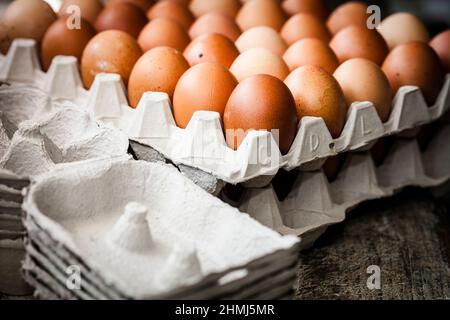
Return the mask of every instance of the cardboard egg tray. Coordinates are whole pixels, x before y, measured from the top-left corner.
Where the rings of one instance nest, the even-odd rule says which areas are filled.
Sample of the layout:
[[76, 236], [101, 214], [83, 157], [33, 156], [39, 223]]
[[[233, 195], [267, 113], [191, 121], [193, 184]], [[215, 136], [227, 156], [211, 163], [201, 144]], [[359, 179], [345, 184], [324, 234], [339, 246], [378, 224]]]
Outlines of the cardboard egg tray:
[[[24, 221], [28, 231], [26, 242], [27, 256], [23, 266], [24, 278], [37, 289], [36, 294], [43, 298], [66, 299], [140, 299], [144, 298], [161, 299], [272, 299], [289, 297], [292, 293], [298, 260], [299, 238], [291, 236], [282, 236], [214, 197], [183, 176], [172, 166], [120, 159], [110, 160], [93, 160], [61, 167], [37, 178], [31, 185], [23, 205], [25, 213]], [[67, 269], [76, 266], [82, 276], [79, 289], [71, 290], [67, 285]], [[140, 202], [139, 207], [129, 201]], [[178, 201], [167, 201], [174, 198]]]

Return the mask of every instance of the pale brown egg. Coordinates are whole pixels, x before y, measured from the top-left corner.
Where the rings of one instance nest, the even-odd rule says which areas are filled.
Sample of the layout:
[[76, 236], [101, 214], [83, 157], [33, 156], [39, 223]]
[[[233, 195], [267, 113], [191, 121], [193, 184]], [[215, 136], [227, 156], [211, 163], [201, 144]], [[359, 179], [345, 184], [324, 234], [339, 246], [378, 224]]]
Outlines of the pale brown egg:
[[294, 97], [296, 104], [297, 115], [299, 119], [305, 116], [321, 117], [325, 122], [333, 138], [339, 137], [345, 124], [347, 111], [346, 102], [343, 92], [339, 84], [333, 76], [320, 67], [308, 65], [295, 69], [284, 81], [290, 90]]
[[154, 1], [152, 0], [108, 0], [107, 4], [108, 6], [113, 4], [121, 2], [125, 2], [130, 3], [140, 8], [142, 11], [147, 12], [147, 11], [154, 3]]
[[393, 49], [387, 57], [382, 67], [390, 82], [393, 92], [396, 93], [399, 88], [406, 85], [416, 86], [420, 88], [428, 104], [434, 104], [441, 89], [444, 79], [444, 72], [438, 56], [434, 50], [426, 43], [414, 41], [399, 45]]
[[96, 75], [100, 73], [115, 73], [120, 75], [125, 85], [127, 85], [130, 73], [134, 65], [142, 54], [142, 50], [135, 39], [127, 33], [117, 30], [108, 30], [98, 34], [89, 41], [83, 52], [81, 60], [81, 71], [84, 84], [88, 89], [93, 82]]
[[201, 35], [209, 33], [218, 33], [224, 35], [234, 42], [240, 36], [241, 32], [239, 27], [234, 20], [227, 15], [222, 13], [213, 12], [211, 13], [205, 14], [198, 18], [194, 23], [189, 30], [189, 36], [193, 39]]
[[102, 3], [98, 0], [64, 0], [58, 12], [58, 14], [60, 17], [72, 14], [74, 13], [70, 10], [72, 6], [77, 6], [80, 10], [81, 17], [85, 19], [92, 25], [94, 25], [97, 17], [101, 11], [102, 11], [103, 7]]
[[177, 2], [173, 0], [165, 0], [159, 2], [153, 6], [148, 10], [147, 15], [148, 19], [151, 20], [157, 18], [165, 18], [174, 20], [180, 24], [187, 30], [188, 30], [195, 20], [195, 18], [188, 8], [184, 5]]
[[56, 14], [48, 4], [42, 0], [17, 0], [10, 3], [3, 13], [0, 25], [0, 49], [1, 53], [6, 54], [13, 40], [19, 38], [25, 38], [34, 39], [39, 45], [47, 29], [57, 18]]
[[186, 48], [184, 52], [184, 55], [191, 66], [205, 62], [217, 62], [228, 69], [239, 54], [239, 51], [231, 40], [223, 35], [215, 33], [211, 33], [200, 36], [194, 39]]
[[353, 58], [364, 58], [372, 61], [379, 65], [382, 64], [389, 51], [387, 43], [377, 30], [373, 29], [373, 30], [357, 25], [351, 25], [341, 30], [334, 36], [329, 45], [337, 55], [340, 63], [342, 63]]
[[113, 4], [106, 6], [102, 11], [97, 18], [95, 25], [97, 32], [100, 32], [108, 30], [120, 30], [126, 32], [132, 36], [137, 38], [141, 30], [148, 22], [144, 12], [137, 6], [127, 2], [118, 2]]
[[241, 6], [240, 1], [238, 0], [191, 0], [189, 8], [196, 17], [199, 17], [205, 14], [213, 12], [219, 12], [227, 15], [231, 17], [235, 17]]
[[163, 46], [169, 46], [182, 52], [187, 47], [191, 40], [186, 30], [178, 23], [174, 20], [165, 18], [157, 18], [152, 20], [143, 28], [138, 37], [138, 42], [144, 52], [156, 47]]
[[335, 34], [342, 29], [348, 26], [352, 25], [367, 26], [367, 21], [369, 17], [367, 10], [368, 6], [360, 1], [351, 1], [343, 4], [338, 7], [332, 12], [327, 21], [327, 26], [331, 33]]
[[292, 45], [293, 43], [301, 39], [308, 38], [317, 38], [322, 40], [327, 44], [331, 38], [330, 34], [324, 23], [318, 18], [314, 16], [309, 14], [299, 13], [290, 18], [283, 26], [280, 33], [282, 37], [288, 45]]
[[420, 41], [426, 43], [429, 41], [429, 34], [424, 24], [415, 16], [409, 13], [401, 12], [389, 16], [382, 21], [380, 25], [379, 31], [386, 41], [391, 51], [395, 46], [412, 41]]
[[445, 70], [448, 74], [450, 71], [450, 29], [449, 29], [435, 36], [430, 43], [430, 45], [435, 51], [438, 55]]
[[283, 55], [287, 48], [287, 44], [279, 34], [278, 32], [271, 28], [266, 26], [258, 26], [247, 30], [237, 39], [235, 44], [241, 53], [247, 50], [255, 48], [265, 48], [280, 56]]
[[279, 31], [282, 27], [286, 20], [286, 16], [284, 12], [280, 6], [277, 0], [252, 0], [245, 3], [237, 14], [236, 19], [237, 24], [238, 24], [243, 32], [253, 27], [260, 26], [267, 26]]
[[43, 69], [47, 71], [54, 57], [58, 55], [75, 56], [80, 62], [84, 48], [90, 40], [96, 34], [95, 30], [90, 23], [83, 19], [80, 20], [80, 29], [68, 29], [65, 17], [61, 17], [52, 24], [47, 30], [42, 41], [41, 50], [41, 58]]
[[289, 73], [289, 69], [283, 59], [269, 50], [264, 48], [254, 48], [243, 52], [237, 57], [231, 66], [230, 70], [240, 82], [241, 81], [250, 76], [260, 74], [266, 74], [274, 76], [283, 81]]
[[304, 13], [311, 14], [317, 17], [323, 21], [325, 21], [328, 15], [328, 10], [323, 1], [321, 0], [285, 0], [282, 2], [282, 6], [285, 12], [290, 16], [292, 16], [298, 13]]
[[131, 73], [128, 84], [128, 94], [130, 105], [135, 108], [138, 105], [139, 101], [144, 93], [149, 91], [158, 92], [165, 92], [172, 99], [178, 81], [185, 71], [189, 69], [189, 65], [182, 54], [178, 51], [169, 47], [157, 47], [146, 52], [136, 63]]
[[379, 66], [372, 61], [360, 58], [354, 58], [347, 61], [340, 65], [334, 74], [334, 76], [343, 90], [347, 105], [348, 107], [354, 102], [360, 102], [369, 101], [373, 103], [381, 120], [384, 122], [388, 120], [391, 111], [392, 99], [393, 94], [390, 87], [388, 79]]
[[299, 67], [309, 65], [317, 66], [322, 68], [326, 71], [331, 74], [335, 71], [339, 64], [338, 60], [335, 54], [328, 45], [321, 40], [316, 38], [307, 38], [298, 41], [288, 48], [288, 49], [283, 56], [283, 58], [291, 71]]
[[240, 145], [249, 131], [254, 130], [264, 130], [271, 131], [275, 138], [278, 137], [278, 144], [281, 152], [284, 154], [288, 153], [297, 131], [297, 116], [294, 98], [286, 85], [280, 80], [274, 76], [260, 74], [249, 77], [239, 83], [232, 93], [226, 105], [223, 119], [227, 143], [232, 149], [237, 149]]
[[219, 64], [211, 62], [205, 62], [194, 66], [189, 69], [182, 75], [177, 84], [175, 89], [173, 101], [173, 111], [176, 124], [183, 129], [187, 126], [195, 111], [214, 111], [219, 113], [222, 117], [227, 102], [233, 90], [237, 86], [237, 81], [233, 75], [226, 68]]

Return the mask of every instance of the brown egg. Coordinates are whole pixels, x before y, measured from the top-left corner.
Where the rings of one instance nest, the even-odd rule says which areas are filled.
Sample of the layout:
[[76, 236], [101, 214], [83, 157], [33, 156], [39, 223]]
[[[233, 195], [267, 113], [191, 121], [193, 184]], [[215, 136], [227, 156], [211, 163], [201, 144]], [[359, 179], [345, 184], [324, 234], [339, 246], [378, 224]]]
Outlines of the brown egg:
[[230, 70], [240, 82], [247, 77], [259, 74], [265, 74], [274, 76], [283, 81], [289, 73], [289, 69], [283, 59], [269, 50], [264, 48], [253, 48], [241, 53], [235, 60], [231, 66]]
[[237, 14], [236, 19], [237, 24], [238, 24], [243, 32], [253, 27], [258, 26], [267, 26], [279, 31], [282, 27], [286, 20], [286, 16], [279, 4], [277, 0], [252, 0], [245, 3]]
[[144, 13], [135, 5], [125, 2], [119, 2], [106, 6], [97, 18], [95, 25], [97, 32], [100, 32], [108, 30], [120, 30], [126, 32], [136, 38], [142, 29], [147, 23], [148, 21]]
[[354, 25], [354, 24], [367, 27], [367, 19], [369, 18], [369, 14], [367, 14], [367, 10], [368, 6], [362, 2], [358, 1], [351, 1], [341, 5], [332, 12], [327, 21], [327, 26], [331, 33], [335, 34], [342, 29], [350, 25]]
[[231, 40], [223, 35], [215, 33], [211, 33], [200, 36], [194, 39], [186, 48], [184, 52], [184, 55], [191, 66], [199, 63], [208, 62], [216, 62], [227, 68], [229, 68], [233, 62], [239, 55], [239, 51]]
[[205, 14], [213, 12], [219, 12], [227, 15], [231, 17], [235, 17], [241, 5], [239, 0], [191, 0], [190, 5], [190, 9], [197, 18]]
[[174, 20], [180, 24], [188, 31], [189, 28], [195, 20], [193, 15], [186, 6], [179, 3], [173, 0], [165, 0], [159, 2], [150, 8], [147, 14], [148, 19], [151, 20], [157, 18], [166, 18]]
[[255, 48], [265, 48], [280, 56], [283, 55], [287, 48], [287, 44], [279, 34], [278, 32], [271, 28], [266, 26], [258, 26], [247, 30], [237, 39], [235, 44], [241, 53], [247, 50]]
[[303, 66], [294, 70], [284, 81], [290, 90], [294, 97], [296, 104], [297, 115], [299, 119], [305, 116], [321, 117], [325, 122], [333, 138], [338, 138], [345, 124], [347, 110], [346, 103], [343, 92], [340, 86], [333, 76], [320, 67], [314, 66]]
[[44, 70], [48, 69], [54, 57], [58, 55], [75, 56], [80, 62], [83, 51], [85, 47], [92, 37], [94, 37], [96, 33], [94, 28], [86, 20], [81, 19], [80, 29], [68, 29], [66, 22], [66, 18], [62, 17], [55, 21], [47, 30], [42, 41], [41, 50], [41, 59]]
[[19, 38], [28, 38], [36, 40], [37, 43], [40, 43], [47, 29], [57, 18], [56, 14], [48, 4], [42, 0], [17, 0], [10, 3], [1, 16], [0, 33], [0, 49], [3, 54], [6, 54], [13, 40]]
[[420, 88], [428, 104], [434, 104], [441, 89], [444, 79], [444, 72], [438, 56], [432, 48], [427, 44], [420, 42], [409, 42], [395, 47], [387, 57], [382, 67], [390, 82], [393, 92], [396, 93], [399, 88], [406, 85], [416, 86]]
[[339, 154], [328, 158], [323, 165], [322, 169], [327, 178], [329, 182], [331, 182], [335, 181], [344, 163], [347, 156], [347, 155], [348, 154], [344, 153], [343, 154]]
[[415, 16], [409, 13], [399, 12], [401, 13], [396, 13], [386, 18], [381, 22], [379, 30], [382, 36], [383, 36], [391, 50], [396, 46], [402, 44], [412, 41], [420, 41], [426, 43], [429, 41], [429, 34], [424, 24]]
[[72, 12], [68, 12], [71, 6], [76, 6], [80, 8], [80, 13], [82, 18], [86, 19], [91, 25], [94, 25], [97, 17], [100, 13], [102, 11], [103, 7], [102, 3], [98, 0], [64, 0], [58, 13], [60, 17], [72, 14]]
[[308, 14], [300, 13], [292, 17], [286, 22], [282, 28], [280, 33], [282, 37], [289, 46], [300, 39], [309, 38], [317, 38], [322, 40], [327, 43], [328, 43], [331, 37], [329, 32], [326, 27], [320, 19], [312, 15]]
[[184, 73], [177, 83], [174, 94], [173, 103], [173, 111], [175, 120], [178, 126], [182, 128], [186, 127], [195, 111], [214, 111], [219, 113], [222, 117], [224, 112], [225, 106], [231, 93], [237, 84], [237, 81], [231, 73], [226, 68], [219, 64], [211, 62], [205, 62], [192, 67]]
[[108, 6], [113, 4], [121, 2], [125, 2], [130, 3], [140, 8], [142, 11], [147, 12], [150, 7], [154, 4], [154, 1], [152, 0], [108, 0], [107, 4]]
[[90, 40], [82, 54], [81, 65], [81, 70], [84, 84], [88, 89], [93, 82], [96, 75], [100, 73], [116, 73], [120, 75], [125, 85], [127, 85], [130, 73], [134, 65], [142, 54], [142, 51], [135, 39], [125, 32], [117, 30], [109, 30], [98, 34]]
[[221, 13], [214, 12], [203, 15], [196, 20], [189, 30], [189, 34], [192, 39], [204, 34], [211, 33], [218, 33], [223, 35], [227, 37], [234, 42], [240, 36], [241, 32], [239, 27], [234, 20], [227, 15]]
[[328, 11], [323, 1], [321, 0], [285, 0], [282, 2], [282, 6], [285, 12], [290, 16], [292, 16], [298, 13], [304, 13], [311, 14], [317, 17], [323, 21], [325, 21], [328, 15]]
[[373, 103], [381, 120], [384, 122], [388, 120], [391, 111], [392, 99], [392, 92], [390, 88], [389, 82], [386, 76], [378, 65], [369, 60], [358, 58], [348, 60], [340, 65], [333, 75], [339, 83], [344, 93], [347, 105], [349, 106], [354, 102], [358, 102], [369, 101]]
[[370, 150], [371, 155], [374, 163], [377, 167], [381, 166], [389, 154], [390, 148], [391, 148], [395, 138], [395, 136], [388, 136], [386, 137], [380, 138], [373, 146]]
[[450, 72], [450, 29], [441, 33], [434, 37], [432, 41], [430, 42], [430, 46], [433, 48], [438, 55], [444, 68], [447, 73]]
[[159, 46], [168, 46], [176, 49], [182, 52], [187, 47], [191, 40], [185, 29], [178, 23], [174, 20], [165, 18], [157, 18], [152, 20], [143, 28], [138, 37], [138, 42], [144, 52]]
[[334, 36], [329, 45], [337, 55], [340, 63], [353, 58], [364, 58], [372, 61], [379, 65], [381, 65], [389, 52], [387, 44], [383, 37], [375, 29], [371, 30], [366, 27], [362, 27], [357, 25], [352, 25], [340, 30], [335, 36]]
[[310, 65], [321, 67], [329, 73], [332, 74], [339, 65], [338, 59], [333, 51], [328, 45], [321, 40], [316, 38], [308, 38], [297, 41], [289, 47], [283, 56], [283, 58], [291, 71], [301, 66]]
[[136, 63], [131, 73], [128, 84], [128, 94], [130, 105], [136, 107], [143, 94], [148, 91], [159, 92], [165, 92], [172, 99], [178, 80], [189, 67], [188, 63], [180, 52], [170, 47], [157, 47], [146, 52]]
[[[265, 130], [272, 131], [274, 138], [278, 136], [278, 144], [281, 151], [284, 155], [288, 152], [297, 132], [297, 116], [294, 98], [286, 85], [280, 80], [269, 75], [260, 75], [251, 76], [247, 78], [238, 85], [232, 93], [226, 105], [224, 116], [224, 126], [226, 133], [226, 139], [229, 146], [236, 150], [244, 139], [249, 130]], [[276, 132], [271, 130], [279, 130]]]

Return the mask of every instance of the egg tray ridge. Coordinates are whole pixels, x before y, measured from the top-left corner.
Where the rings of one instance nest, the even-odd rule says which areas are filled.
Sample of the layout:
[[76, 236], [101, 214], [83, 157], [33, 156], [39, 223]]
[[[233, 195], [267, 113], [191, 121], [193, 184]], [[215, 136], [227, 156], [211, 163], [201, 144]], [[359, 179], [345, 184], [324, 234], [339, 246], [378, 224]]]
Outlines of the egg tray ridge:
[[[114, 74], [98, 74], [89, 92], [83, 87], [75, 57], [55, 57], [47, 73], [43, 73], [40, 68], [33, 40], [18, 39], [14, 41], [0, 68], [0, 80], [12, 82], [27, 83], [40, 87], [54, 99], [70, 100], [88, 110], [95, 119], [123, 130], [128, 136], [134, 149], [140, 149], [136, 154], [141, 158], [167, 159], [189, 172], [188, 168], [196, 168], [218, 180], [233, 184], [244, 183], [250, 187], [263, 187], [269, 184], [272, 178], [281, 167], [287, 170], [297, 169], [308, 171], [318, 170], [328, 157], [345, 152], [367, 150], [381, 137], [392, 135], [411, 130], [440, 118], [450, 107], [450, 75], [448, 75], [435, 105], [428, 107], [421, 92], [417, 87], [407, 86], [400, 88], [393, 100], [393, 108], [388, 121], [382, 123], [372, 102], [357, 102], [352, 104], [348, 111], [346, 124], [340, 137], [333, 139], [323, 120], [316, 117], [304, 117], [300, 120], [298, 132], [288, 154], [282, 155], [271, 133], [260, 131], [250, 131], [236, 152], [227, 146], [218, 113], [206, 111], [199, 111], [194, 114], [186, 129], [177, 128], [171, 110], [170, 101], [166, 93], [148, 92], [143, 95], [136, 109], [129, 108], [124, 87], [119, 76]], [[149, 152], [151, 156], [145, 156], [145, 150]]]

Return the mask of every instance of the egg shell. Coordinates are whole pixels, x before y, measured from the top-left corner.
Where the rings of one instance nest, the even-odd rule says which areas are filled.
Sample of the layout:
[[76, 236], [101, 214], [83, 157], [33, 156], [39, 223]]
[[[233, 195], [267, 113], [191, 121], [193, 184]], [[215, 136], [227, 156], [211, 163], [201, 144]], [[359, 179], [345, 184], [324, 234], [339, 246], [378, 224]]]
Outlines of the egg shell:
[[347, 61], [340, 65], [334, 74], [334, 76], [343, 90], [348, 108], [354, 102], [360, 102], [369, 101], [373, 103], [380, 118], [384, 122], [388, 120], [391, 111], [392, 99], [393, 95], [390, 86], [389, 81], [379, 66], [373, 62], [369, 60], [361, 58], [354, 58]]
[[108, 0], [107, 4], [108, 6], [117, 3], [124, 3], [122, 2], [130, 3], [140, 8], [142, 11], [147, 12], [147, 11], [154, 3], [154, 1], [152, 0]]
[[205, 34], [210, 33], [218, 33], [224, 35], [234, 42], [241, 35], [241, 31], [239, 27], [234, 20], [227, 15], [221, 13], [214, 12], [205, 14], [198, 18], [194, 23], [189, 30], [189, 34], [192, 39]]
[[318, 18], [312, 15], [303, 13], [300, 13], [295, 15], [288, 20], [286, 22], [282, 28], [280, 33], [282, 37], [288, 45], [291, 45], [297, 41], [301, 39], [308, 38], [317, 38], [322, 40], [327, 43], [328, 43], [331, 38], [330, 34], [324, 23]]
[[241, 53], [247, 50], [255, 48], [265, 48], [280, 56], [283, 55], [287, 48], [287, 44], [279, 34], [273, 29], [269, 27], [263, 26], [258, 26], [247, 30], [237, 39], [235, 44]]
[[28, 38], [36, 40], [37, 43], [40, 43], [47, 29], [57, 18], [56, 14], [48, 4], [42, 0], [17, 0], [10, 3], [1, 16], [0, 29], [0, 49], [1, 53], [6, 54], [13, 40], [19, 38]]
[[157, 18], [152, 20], [144, 26], [138, 37], [138, 42], [144, 52], [159, 46], [169, 46], [182, 52], [187, 47], [191, 40], [186, 30], [178, 23], [174, 20], [165, 18]]
[[340, 154], [328, 158], [323, 165], [322, 169], [327, 178], [329, 182], [331, 182], [335, 181], [344, 163], [346, 158], [346, 154], [344, 153], [345, 154]]
[[329, 17], [327, 21], [327, 26], [330, 31], [333, 35], [340, 31], [342, 29], [348, 26], [355, 24], [361, 26], [367, 26], [367, 19], [369, 18], [369, 14], [367, 14], [367, 10], [368, 6], [362, 2], [358, 1], [351, 1], [341, 5], [334, 10]]
[[76, 6], [80, 8], [80, 13], [82, 18], [86, 19], [91, 25], [95, 24], [96, 19], [100, 13], [102, 11], [103, 7], [102, 3], [98, 0], [64, 0], [57, 14], [61, 17], [71, 13], [67, 12], [68, 9], [70, 9], [70, 6]]
[[450, 29], [449, 29], [435, 36], [430, 43], [430, 45], [435, 51], [438, 55], [444, 68], [447, 73], [450, 72]]
[[329, 73], [332, 74], [339, 65], [338, 59], [332, 49], [325, 43], [321, 40], [316, 38], [306, 38], [296, 42], [287, 49], [283, 56], [283, 58], [291, 71], [301, 66], [310, 65], [321, 67]]
[[386, 41], [391, 51], [395, 46], [412, 41], [419, 41], [428, 43], [429, 39], [429, 34], [424, 24], [415, 16], [409, 13], [401, 12], [391, 15], [383, 20], [380, 25], [379, 31]]
[[158, 47], [148, 51], [143, 55], [139, 59], [132, 70], [128, 84], [128, 94], [130, 105], [136, 107], [144, 92], [150, 91], [157, 92], [165, 92], [172, 99], [178, 81], [185, 71], [189, 69], [189, 65], [182, 54], [178, 51], [169, 47]]
[[219, 113], [222, 117], [224, 112], [225, 106], [233, 90], [237, 86], [237, 81], [233, 75], [226, 68], [219, 64], [210, 62], [205, 62], [194, 66], [189, 69], [182, 75], [177, 84], [175, 89], [173, 101], [173, 111], [175, 120], [177, 125], [182, 128], [186, 127], [195, 111], [214, 111]]
[[236, 19], [237, 24], [238, 24], [243, 32], [253, 27], [260, 26], [267, 26], [279, 31], [282, 27], [286, 20], [286, 15], [280, 6], [277, 0], [252, 0], [245, 3], [237, 14]]
[[282, 3], [282, 7], [286, 13], [290, 16], [292, 16], [298, 13], [304, 13], [311, 14], [317, 17], [323, 21], [325, 21], [328, 16], [328, 10], [323, 1], [321, 0], [284, 0]]
[[274, 134], [274, 138], [278, 137], [278, 143], [281, 151], [284, 155], [288, 152], [297, 132], [297, 117], [294, 98], [288, 88], [282, 81], [275, 77], [268, 75], [256, 75], [247, 78], [239, 84], [233, 91], [226, 105], [224, 115], [224, 127], [226, 131], [226, 139], [229, 146], [236, 150], [250, 130], [279, 130]]
[[389, 51], [387, 43], [377, 30], [373, 29], [373, 30], [357, 25], [351, 25], [341, 30], [334, 36], [329, 45], [336, 54], [340, 63], [342, 63], [353, 58], [364, 58], [370, 60], [379, 65], [382, 64]]
[[346, 103], [343, 92], [339, 84], [333, 76], [320, 67], [314, 66], [304, 66], [296, 69], [288, 75], [284, 82], [290, 90], [295, 100], [296, 104], [297, 115], [299, 119], [305, 116], [322, 117], [334, 139], [339, 137], [345, 124], [347, 110]]
[[41, 58], [43, 69], [47, 71], [54, 57], [59, 55], [74, 56], [80, 61], [84, 49], [91, 38], [95, 36], [96, 32], [90, 23], [83, 19], [81, 19], [80, 29], [69, 29], [66, 22], [67, 20], [65, 17], [61, 17], [52, 24], [47, 30], [42, 41], [41, 48]]
[[117, 30], [108, 30], [98, 34], [89, 41], [83, 52], [81, 63], [81, 72], [85, 86], [89, 88], [93, 82], [96, 75], [100, 73], [116, 73], [120, 75], [123, 82], [127, 85], [129, 77], [134, 65], [142, 54], [142, 50], [135, 39], [127, 33]]
[[188, 8], [184, 5], [172, 0], [165, 0], [157, 3], [148, 10], [147, 15], [148, 19], [151, 20], [157, 18], [165, 18], [174, 20], [180, 24], [187, 30], [188, 30], [195, 20], [195, 18]]
[[104, 8], [97, 18], [95, 25], [97, 32], [100, 32], [108, 30], [120, 30], [126, 32], [132, 36], [137, 38], [141, 30], [148, 22], [144, 12], [135, 5], [125, 2], [119, 2], [114, 4], [109, 5]]
[[289, 69], [283, 59], [269, 50], [264, 48], [253, 48], [241, 53], [235, 60], [231, 66], [230, 70], [240, 82], [251, 75], [264, 74], [271, 75], [283, 81], [289, 73]]
[[393, 91], [396, 92], [401, 86], [408, 85], [418, 86], [421, 89], [427, 103], [434, 104], [443, 84], [444, 78], [444, 72], [438, 56], [434, 50], [427, 44], [422, 42], [410, 42], [398, 46], [393, 49], [387, 57], [382, 67], [390, 82]]
[[241, 6], [240, 1], [238, 0], [191, 0], [189, 8], [196, 17], [199, 17], [205, 14], [213, 12], [219, 12], [227, 15], [231, 17], [235, 17]]

